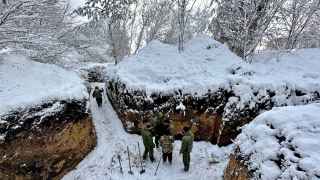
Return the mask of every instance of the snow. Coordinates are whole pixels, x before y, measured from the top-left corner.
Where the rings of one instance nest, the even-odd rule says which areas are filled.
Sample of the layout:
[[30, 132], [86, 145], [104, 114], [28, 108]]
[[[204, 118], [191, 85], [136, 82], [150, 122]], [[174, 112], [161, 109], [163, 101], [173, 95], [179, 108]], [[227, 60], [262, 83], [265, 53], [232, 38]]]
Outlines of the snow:
[[275, 95], [272, 99], [276, 106], [303, 104], [303, 102], [312, 98], [307, 95], [298, 97], [299, 96], [294, 96], [289, 99], [286, 97], [296, 90], [303, 92], [320, 92], [320, 49], [301, 49], [297, 50], [284, 52], [277, 51], [273, 52], [265, 52], [254, 56], [252, 64], [246, 64], [242, 63], [236, 68], [238, 69], [235, 73], [235, 78], [232, 79], [233, 88], [236, 95], [240, 96], [242, 100], [247, 102], [253, 99], [252, 92], [259, 92], [259, 94], [265, 93], [267, 89], [275, 91]]
[[[137, 144], [138, 142], [140, 143], [141, 153], [143, 153], [142, 137], [141, 136], [128, 134], [124, 131], [122, 124], [116, 113], [113, 109], [108, 99], [104, 95], [102, 108], [98, 108], [95, 101], [91, 96], [90, 104], [92, 115], [96, 130], [97, 136], [97, 146], [77, 167], [77, 168], [66, 175], [62, 180], [84, 180], [88, 179], [101, 180], [107, 179], [118, 180], [137, 180], [141, 179], [160, 180], [167, 179], [184, 180], [197, 179], [201, 180], [212, 179], [222, 179], [224, 169], [227, 163], [228, 156], [232, 147], [230, 146], [222, 148], [205, 142], [195, 142], [193, 151], [191, 157], [191, 168], [189, 172], [185, 173], [183, 170], [182, 156], [179, 156], [180, 141], [176, 141], [174, 145], [173, 162], [172, 166], [161, 163], [156, 177], [154, 174], [157, 164], [149, 161], [144, 162], [146, 173], [142, 174], [139, 173], [140, 167]], [[131, 154], [131, 161], [133, 165], [133, 175], [128, 174], [128, 161], [126, 149], [128, 144]], [[118, 161], [116, 158], [119, 153], [121, 155], [124, 174], [120, 173]], [[161, 154], [160, 149], [155, 149], [155, 158], [159, 161]], [[211, 164], [210, 165], [208, 160], [211, 159], [211, 153], [219, 163]], [[104, 87], [104, 84], [94, 84], [99, 86]]]
[[58, 102], [54, 103], [51, 107], [45, 108], [38, 112], [34, 114], [34, 116], [38, 116], [41, 117], [39, 121], [38, 122], [34, 122], [34, 124], [38, 124], [38, 125], [42, 123], [43, 119], [46, 119], [44, 118], [49, 117], [53, 115], [59, 113], [57, 112], [62, 112], [65, 107], [65, 106], [60, 103], [61, 102]]
[[[320, 103], [315, 103], [313, 104], [298, 106], [290, 106], [278, 108], [275, 108], [258, 116], [255, 120], [248, 125], [244, 127], [242, 133], [236, 138], [236, 143], [240, 148], [241, 155], [249, 158], [248, 163], [249, 169], [254, 170], [255, 177], [260, 177], [264, 180], [275, 179], [302, 179], [320, 179], [320, 138]], [[281, 161], [281, 168], [276, 164]]]
[[44, 64], [33, 61], [23, 56], [17, 55], [12, 55], [8, 54], [0, 54], [0, 82], [1, 80], [0, 89], [0, 116], [19, 109], [23, 109], [44, 103], [52, 100], [82, 100], [88, 98], [88, 94], [83, 82], [76, 73], [70, 72], [55, 65]]
[[185, 111], [186, 109], [186, 108], [181, 101], [180, 104], [176, 107], [176, 111], [177, 110]]
[[69, 0], [70, 7], [72, 10], [76, 9], [85, 4], [86, 1], [84, 0]]
[[183, 53], [179, 53], [176, 47], [172, 45], [164, 44], [158, 41], [152, 41], [137, 54], [137, 55], [129, 57], [120, 62], [116, 68], [115, 66], [115, 77], [127, 85], [129, 89], [144, 89], [149, 95], [153, 92], [168, 92], [181, 89], [185, 92], [198, 92], [202, 90], [206, 93], [208, 89], [217, 89], [228, 84], [226, 76], [228, 73], [228, 67], [235, 63], [240, 62], [240, 58], [229, 51], [227, 47], [205, 36], [200, 36], [185, 44], [185, 50]]
[[[269, 90], [275, 94], [272, 98], [273, 106], [280, 106], [306, 104], [306, 103], [314, 100], [314, 92], [320, 92], [320, 49], [302, 49], [283, 52], [279, 51], [256, 54], [253, 58], [252, 63], [247, 63], [243, 61], [229, 50], [226, 46], [206, 36], [198, 36], [186, 43], [184, 52], [178, 54], [177, 47], [162, 43], [158, 41], [152, 41], [136, 55], [126, 58], [116, 66], [109, 69], [107, 76], [114, 80], [118, 80], [125, 84], [128, 91], [141, 90], [146, 92], [147, 96], [153, 93], [173, 94], [176, 91], [181, 90], [185, 94], [196, 94], [200, 96], [205, 94], [210, 90], [214, 92], [221, 88], [233, 92], [235, 96], [240, 97], [237, 105], [240, 109], [247, 105], [251, 108], [255, 107], [257, 102], [266, 100]], [[305, 93], [302, 95], [296, 94], [296, 91]]]
[[[78, 26], [89, 22], [90, 20], [86, 17], [77, 15], [74, 11], [84, 5], [85, 5], [86, 0], [69, 0], [68, 3], [69, 7], [68, 11], [69, 11], [68, 13], [72, 14], [71, 20], [73, 24], [73, 26]], [[69, 18], [71, 17], [66, 17]]]

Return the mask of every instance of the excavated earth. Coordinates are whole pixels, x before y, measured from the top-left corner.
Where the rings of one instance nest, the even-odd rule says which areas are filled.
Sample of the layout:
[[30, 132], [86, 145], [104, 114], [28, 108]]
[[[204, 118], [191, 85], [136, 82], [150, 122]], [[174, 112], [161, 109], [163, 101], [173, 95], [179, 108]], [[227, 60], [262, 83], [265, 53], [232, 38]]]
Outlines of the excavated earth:
[[[201, 97], [195, 97], [190, 94], [182, 94], [180, 91], [173, 95], [152, 94], [151, 99], [147, 98], [146, 94], [140, 91], [129, 92], [125, 89], [125, 85], [118, 82], [110, 81], [107, 86], [108, 91], [108, 95], [113, 105], [124, 125], [125, 129], [129, 132], [136, 133], [141, 126], [143, 120], [151, 121], [157, 112], [161, 111], [169, 115], [171, 122], [170, 128], [172, 133], [179, 139], [181, 136], [182, 130], [184, 126], [189, 126], [193, 123], [193, 131], [196, 132], [195, 135], [196, 140], [206, 140], [216, 142], [217, 140], [217, 132], [220, 126], [220, 120], [222, 116], [223, 106], [226, 103], [229, 92], [222, 90], [212, 93], [210, 91], [205, 95]], [[182, 102], [187, 109], [183, 110], [175, 108]], [[217, 109], [213, 109], [212, 107], [217, 107]]]
[[0, 133], [6, 135], [1, 138], [0, 144], [0, 180], [26, 180], [49, 179], [61, 179], [65, 174], [76, 166], [96, 145], [96, 136], [91, 117], [86, 112], [86, 100], [80, 101], [71, 100], [69, 101], [56, 101], [50, 102], [34, 107], [5, 114], [1, 116]]
[[[160, 111], [169, 115], [171, 132], [177, 139], [181, 138], [181, 133], [184, 126], [191, 126], [195, 135], [195, 140], [205, 140], [220, 145], [227, 145], [231, 143], [241, 131], [240, 127], [250, 122], [262, 112], [269, 110], [276, 105], [273, 99], [277, 94], [271, 90], [260, 90], [254, 93], [256, 101], [254, 106], [250, 106], [251, 101], [243, 106], [238, 106], [242, 97], [234, 93], [232, 85], [230, 89], [219, 89], [215, 91], [208, 90], [206, 94], [202, 95], [194, 94], [185, 94], [180, 90], [172, 94], [153, 93], [148, 97], [145, 92], [140, 90], [133, 90], [127, 89], [125, 84], [118, 80], [114, 79], [108, 79], [106, 85], [107, 89], [107, 93], [126, 130], [131, 133], [137, 133], [141, 125], [144, 120], [152, 122], [156, 113]], [[287, 90], [286, 99], [290, 100], [292, 98], [300, 98], [304, 100], [299, 103], [307, 104], [320, 98], [319, 92], [315, 92], [311, 93], [298, 90], [294, 91]], [[184, 110], [177, 108], [181, 102], [184, 106]], [[280, 106], [287, 106], [285, 104]]]
[[246, 161], [245, 160], [244, 161], [242, 157], [235, 154], [231, 154], [230, 157], [229, 162], [225, 170], [224, 176], [224, 180], [249, 180], [251, 177], [250, 172], [245, 164]]

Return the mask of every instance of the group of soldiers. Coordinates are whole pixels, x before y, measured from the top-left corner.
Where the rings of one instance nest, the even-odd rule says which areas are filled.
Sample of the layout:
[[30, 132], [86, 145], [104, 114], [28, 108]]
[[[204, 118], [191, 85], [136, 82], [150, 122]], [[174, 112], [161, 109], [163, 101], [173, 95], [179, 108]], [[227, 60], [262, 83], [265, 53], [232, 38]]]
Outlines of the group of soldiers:
[[[141, 133], [143, 142], [145, 149], [143, 155], [143, 159], [146, 160], [148, 155], [152, 163], [155, 161], [154, 154], [154, 148], [160, 148], [161, 145], [162, 152], [162, 156], [163, 162], [168, 162], [172, 165], [172, 161], [173, 149], [174, 139], [171, 135], [170, 130], [170, 122], [168, 118], [163, 115], [160, 111], [155, 117], [153, 125], [144, 120], [143, 125], [141, 129]], [[180, 150], [180, 154], [182, 154], [184, 167], [184, 171], [188, 171], [190, 166], [190, 154], [192, 150], [194, 137], [190, 127], [183, 127], [183, 135], [182, 142]], [[101, 107], [102, 103], [102, 97], [103, 91], [96, 86], [92, 95], [96, 100], [99, 107]], [[154, 141], [152, 140], [154, 136]]]
[[[144, 144], [145, 150], [143, 154], [143, 159], [146, 160], [148, 155], [152, 163], [155, 161], [153, 152], [155, 147], [158, 148], [161, 146], [162, 152], [162, 156], [163, 162], [168, 162], [172, 165], [173, 146], [174, 142], [174, 138], [170, 134], [169, 121], [161, 112], [156, 115], [155, 123], [152, 125], [145, 121], [143, 122], [143, 126], [141, 130], [142, 139]], [[190, 127], [183, 127], [183, 135], [182, 142], [180, 150], [180, 154], [182, 154], [184, 167], [184, 171], [188, 171], [190, 166], [190, 155], [192, 150], [194, 137]], [[152, 140], [154, 135], [154, 141]]]

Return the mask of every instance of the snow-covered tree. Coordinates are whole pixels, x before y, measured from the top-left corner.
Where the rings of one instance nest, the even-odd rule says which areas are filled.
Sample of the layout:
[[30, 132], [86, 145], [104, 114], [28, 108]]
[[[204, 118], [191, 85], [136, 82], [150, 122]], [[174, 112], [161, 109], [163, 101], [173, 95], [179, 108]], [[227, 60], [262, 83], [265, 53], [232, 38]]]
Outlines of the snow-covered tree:
[[87, 0], [84, 6], [79, 8], [77, 11], [78, 14], [85, 16], [95, 21], [102, 19], [108, 19], [108, 27], [109, 37], [111, 41], [112, 51], [112, 55], [114, 59], [116, 64], [117, 64], [120, 59], [124, 56], [129, 53], [129, 49], [126, 49], [123, 47], [128, 46], [129, 42], [127, 35], [127, 21], [130, 15], [130, 5], [134, 3], [134, 0]]
[[[185, 2], [174, 0], [143, 0], [139, 2], [138, 9], [134, 11], [136, 15], [134, 27], [135, 32], [130, 35], [134, 40], [133, 46], [131, 46], [134, 50], [135, 54], [141, 47], [153, 40], [158, 40], [166, 43], [173, 44], [178, 44], [178, 50], [183, 41], [186, 39], [190, 39], [193, 35], [198, 34], [205, 32], [208, 28], [209, 20], [212, 16], [212, 6], [208, 7], [208, 3], [204, 3], [198, 0], [186, 0]], [[183, 4], [184, 10], [181, 9], [182, 6], [178, 6]], [[179, 43], [179, 38], [181, 39], [180, 44]], [[184, 17], [180, 18], [182, 14]]]
[[185, 31], [186, 17], [186, 12], [187, 0], [178, 0], [178, 18], [179, 30], [178, 47], [179, 52], [183, 51], [184, 49], [184, 35]]
[[320, 11], [318, 10], [311, 19], [307, 26], [306, 27], [303, 31], [298, 40], [297, 47], [300, 48], [319, 48], [320, 46], [320, 20], [319, 22], [320, 16]]
[[271, 26], [268, 31], [269, 47], [283, 49], [290, 49], [302, 47], [308, 47], [308, 41], [313, 41], [314, 38], [319, 39], [319, 37], [315, 34], [318, 30], [317, 25], [319, 21], [318, 13], [320, 10], [320, 0], [287, 0], [284, 5], [279, 11]]
[[216, 16], [213, 20], [211, 26], [211, 31], [217, 40], [227, 44], [231, 50], [241, 57], [245, 58], [249, 55], [254, 52], [264, 36], [266, 31], [270, 25], [276, 14], [282, 6], [285, 0], [216, 0], [217, 6], [217, 11]]
[[135, 16], [132, 19], [136, 19], [132, 27], [135, 32], [130, 35], [134, 42], [132, 47], [135, 53], [144, 45], [155, 39], [163, 41], [166, 33], [169, 30], [171, 22], [172, 22], [175, 16], [175, 0], [142, 0], [137, 3], [137, 10], [134, 11]]
[[72, 26], [66, 20], [67, 4], [65, 1], [59, 0], [16, 0], [14, 1], [3, 1], [0, 4], [0, 48], [7, 47], [22, 51], [30, 56], [34, 59], [40, 61], [54, 61], [59, 54], [63, 53], [66, 48], [58, 39]]

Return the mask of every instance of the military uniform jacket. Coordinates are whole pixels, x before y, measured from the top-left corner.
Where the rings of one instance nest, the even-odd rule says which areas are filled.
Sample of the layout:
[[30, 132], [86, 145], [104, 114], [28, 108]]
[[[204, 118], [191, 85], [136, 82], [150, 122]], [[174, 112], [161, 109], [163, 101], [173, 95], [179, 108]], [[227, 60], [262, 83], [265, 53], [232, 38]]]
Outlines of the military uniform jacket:
[[174, 141], [172, 136], [169, 136], [165, 135], [161, 137], [160, 142], [162, 149], [163, 153], [172, 153], [173, 149], [173, 143]]
[[151, 134], [149, 130], [143, 129], [142, 128], [141, 133], [142, 137], [144, 146], [147, 148], [154, 148], [155, 146], [153, 142], [153, 139]]
[[182, 139], [182, 143], [180, 151], [180, 153], [190, 153], [192, 151], [193, 145], [194, 137], [191, 131], [187, 132], [185, 136]]

